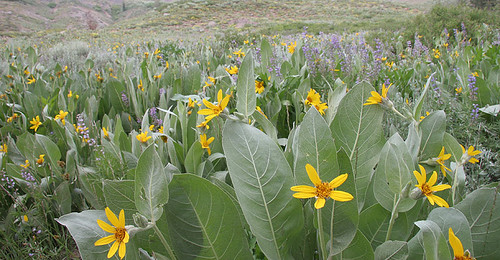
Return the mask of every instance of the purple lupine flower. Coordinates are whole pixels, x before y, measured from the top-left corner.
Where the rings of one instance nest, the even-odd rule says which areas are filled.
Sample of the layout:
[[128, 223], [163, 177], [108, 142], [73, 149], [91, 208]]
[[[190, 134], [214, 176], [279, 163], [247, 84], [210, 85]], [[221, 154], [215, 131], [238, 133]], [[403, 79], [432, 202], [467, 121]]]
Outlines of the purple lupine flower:
[[164, 88], [160, 88], [159, 90], [159, 94], [162, 95], [166, 93], [166, 89]]
[[471, 114], [471, 118], [472, 120], [476, 120], [479, 116], [479, 108], [478, 106], [480, 105], [476, 104], [473, 104], [473, 108]]
[[477, 95], [478, 87], [476, 85], [476, 79], [474, 75], [472, 74], [471, 73], [468, 77], [468, 86], [470, 90], [470, 93], [471, 99], [475, 100]]
[[128, 107], [129, 105], [129, 100], [126, 94], [125, 95], [125, 91], [122, 91], [121, 94], [122, 101], [124, 104], [124, 105]]

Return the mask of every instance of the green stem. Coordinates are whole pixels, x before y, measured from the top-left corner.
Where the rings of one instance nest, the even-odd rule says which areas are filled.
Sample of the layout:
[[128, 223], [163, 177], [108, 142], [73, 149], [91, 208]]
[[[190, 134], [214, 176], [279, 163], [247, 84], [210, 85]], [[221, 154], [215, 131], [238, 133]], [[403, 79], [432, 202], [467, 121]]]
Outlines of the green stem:
[[392, 111], [396, 113], [398, 115], [404, 119], [409, 119], [407, 117], [402, 114], [397, 110], [396, 109], [395, 107], [392, 107]]
[[171, 260], [175, 260], [177, 259], [174, 253], [167, 242], [165, 238], [159, 229], [156, 225], [156, 223], [154, 223], [153, 226], [153, 228], [155, 232], [160, 239], [161, 242], [167, 251]]
[[322, 259], [326, 259], [326, 251], [324, 247], [325, 243], [324, 245], [323, 227], [321, 212], [321, 209], [318, 209], [317, 213], [318, 229], [318, 236], [319, 240], [321, 257]]
[[455, 168], [453, 172], [453, 176], [452, 193], [452, 200], [453, 206], [455, 205], [456, 201], [456, 199], [455, 198], [458, 185], [458, 168], [462, 166], [462, 165], [460, 162]]
[[398, 212], [397, 209], [401, 200], [402, 196], [400, 195], [396, 195], [394, 196], [398, 196], [397, 202], [395, 197], [394, 199], [395, 201], [394, 206], [392, 211], [388, 229], [385, 241], [387, 241], [391, 238], [390, 237], [394, 223], [398, 216]]

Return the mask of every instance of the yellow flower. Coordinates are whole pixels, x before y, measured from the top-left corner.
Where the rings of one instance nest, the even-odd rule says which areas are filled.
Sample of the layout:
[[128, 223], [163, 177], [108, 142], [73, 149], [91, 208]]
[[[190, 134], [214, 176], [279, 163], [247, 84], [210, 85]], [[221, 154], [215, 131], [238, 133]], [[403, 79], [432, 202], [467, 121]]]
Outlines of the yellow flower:
[[455, 235], [451, 227], [449, 229], [449, 242], [453, 250], [454, 254], [454, 260], [474, 260], [476, 259], [470, 256], [470, 252], [467, 250], [464, 252], [463, 246], [460, 240]]
[[480, 161], [473, 156], [480, 154], [482, 152], [477, 150], [476, 149], [475, 151], [473, 146], [470, 146], [466, 152], [464, 145], [463, 147], [461, 144], [462, 152], [463, 150], [462, 161], [464, 165], [467, 161], [468, 162], [475, 164], [477, 162], [479, 162]]
[[27, 215], [24, 215], [23, 217], [23, 221], [25, 222], [29, 222], [27, 221], [29, 220]]
[[458, 94], [462, 93], [463, 90], [462, 87], [457, 87], [459, 88], [455, 88], [456, 94]]
[[317, 172], [313, 166], [308, 163], [305, 167], [310, 180], [316, 186], [314, 187], [304, 185], [300, 185], [291, 187], [291, 190], [297, 192], [293, 194], [293, 197], [301, 199], [305, 199], [315, 197], [316, 201], [314, 205], [317, 210], [324, 207], [327, 198], [329, 197], [337, 201], [349, 201], [353, 199], [353, 196], [349, 193], [342, 191], [334, 190], [339, 186], [344, 183], [348, 176], [348, 174], [342, 174], [333, 179], [331, 182], [322, 182]]
[[436, 162], [440, 165], [441, 172], [442, 172], [445, 177], [446, 177], [446, 170], [451, 171], [449, 168], [444, 165], [444, 161], [449, 159], [451, 156], [451, 154], [444, 154], [445, 150], [444, 146], [443, 146], [441, 151], [437, 158]]
[[206, 121], [204, 121], [202, 122], [198, 125], [195, 127], [202, 128], [206, 128], [208, 131], [209, 127], [208, 122]]
[[20, 166], [26, 169], [27, 168], [31, 165], [30, 164], [28, 160], [25, 160], [25, 164], [21, 164]]
[[30, 78], [28, 78], [28, 80], [27, 84], [32, 84], [36, 82], [36, 80], [32, 75], [30, 80]]
[[241, 49], [237, 50], [239, 51], [233, 52], [233, 54], [238, 56], [240, 58], [245, 56], [245, 55], [244, 51], [243, 53]]
[[142, 84], [142, 79], [140, 79], [140, 84], [139, 82], [138, 89], [141, 89], [139, 90], [144, 91], [143, 82]]
[[214, 77], [208, 76], [209, 81], [213, 83], [214, 85], [216, 83], [216, 79]]
[[147, 136], [148, 132], [147, 130], [146, 132], [142, 132], [136, 136], [137, 140], [138, 140], [142, 143], [146, 143], [151, 137], [152, 139], [152, 136]]
[[244, 44], [248, 44], [249, 42], [249, 40], [244, 40]]
[[45, 154], [41, 154], [40, 156], [39, 154], [39, 157], [36, 162], [37, 164], [42, 165], [44, 162], [44, 158]]
[[265, 117], [268, 118], [263, 112], [259, 106], [256, 106], [256, 110]]
[[434, 53], [433, 55], [437, 60], [439, 58], [441, 54], [439, 50], [437, 49], [432, 49]]
[[7, 118], [7, 122], [9, 123], [14, 122], [12, 121], [18, 118], [18, 114], [16, 113], [14, 113], [13, 116]]
[[73, 95], [71, 89], [67, 95], [68, 98], [71, 98]]
[[29, 128], [32, 129], [34, 129], [35, 133], [41, 124], [42, 125], [42, 123], [40, 121], [40, 119], [38, 115], [30, 121], [30, 125], [31, 124], [33, 125]]
[[388, 69], [391, 69], [393, 67], [394, 63], [392, 60], [391, 62], [386, 62], [385, 65], [390, 68]]
[[8, 148], [6, 144], [2, 144], [0, 147], [0, 152], [7, 153], [8, 152]]
[[315, 107], [321, 115], [324, 115], [325, 114], [324, 110], [328, 108], [327, 104], [325, 103], [321, 103], [321, 97], [319, 93], [318, 93], [313, 89], [311, 89], [308, 93], [307, 99], [303, 102], [307, 105], [315, 106]]
[[238, 73], [238, 67], [236, 66], [231, 66], [229, 70], [229, 68], [225, 68], [225, 69], [229, 74], [233, 75]]
[[149, 52], [144, 52], [145, 59], [146, 58], [150, 57], [149, 56]]
[[427, 116], [430, 114], [427, 110], [425, 113], [426, 113], [426, 116], [422, 116], [420, 117], [420, 121], [421, 121]]
[[161, 50], [157, 48], [154, 53], [154, 55], [158, 55], [161, 51]]
[[478, 72], [474, 72], [470, 74], [475, 77], [479, 77], [479, 76]]
[[387, 94], [389, 90], [392, 85], [392, 83], [386, 88], [385, 84], [383, 84], [382, 89], [382, 95], [375, 91], [371, 91], [371, 95], [373, 95], [367, 99], [366, 103], [362, 104], [365, 105], [381, 104], [385, 98], [386, 100], [387, 98]]
[[102, 128], [103, 134], [105, 138], [109, 139], [109, 132], [108, 132], [107, 128], [103, 127]]
[[259, 81], [255, 80], [255, 92], [259, 94], [260, 94], [265, 90], [264, 86], [264, 82], [263, 81]]
[[202, 87], [204, 88], [212, 86], [212, 84], [207, 82], [208, 81], [205, 81], [205, 85]]
[[209, 154], [210, 156], [211, 152], [209, 145], [214, 141], [214, 137], [210, 137], [207, 141], [207, 137], [206, 134], [202, 134], [201, 136], [200, 134], [200, 142], [202, 146], [203, 149], [207, 149], [208, 154]]
[[95, 75], [98, 81], [102, 83], [104, 79], [101, 77], [100, 73], [96, 73]]
[[65, 125], [65, 117], [67, 116], [68, 112], [64, 112], [63, 110], [60, 110], [59, 114], [55, 116], [55, 120], [61, 120], [62, 124]]
[[26, 69], [25, 68], [24, 73], [25, 75], [29, 75], [31, 73]]
[[158, 74], [160, 75], [155, 75], [152, 77], [156, 80], [157, 79], [161, 79], [162, 75], [163, 74]]
[[219, 116], [221, 112], [225, 109], [228, 103], [231, 96], [232, 95], [226, 95], [223, 99], [222, 88], [218, 93], [218, 101], [217, 105], [215, 105], [205, 99], [203, 99], [203, 104], [208, 108], [204, 109], [201, 109], [198, 113], [198, 114], [205, 115], [205, 120], [207, 123], [212, 119], [217, 116]]
[[291, 43], [287, 46], [288, 50], [289, 53], [293, 54], [295, 50], [297, 44], [295, 40], [293, 43]]
[[158, 130], [159, 133], [163, 134], [164, 132], [164, 128], [162, 125]]
[[427, 183], [425, 167], [419, 165], [421, 173], [416, 170], [413, 172], [418, 182], [415, 186], [419, 188], [421, 192], [421, 194], [426, 196], [429, 201], [433, 206], [435, 202], [439, 206], [448, 208], [449, 206], [445, 200], [438, 196], [433, 193], [439, 191], [451, 188], [451, 186], [447, 184], [443, 184], [434, 186], [437, 180], [437, 173], [434, 171], [431, 177]]
[[126, 245], [129, 241], [129, 235], [125, 227], [125, 220], [124, 211], [122, 208], [117, 219], [116, 215], [106, 206], [105, 212], [109, 222], [114, 226], [112, 226], [105, 222], [99, 219], [97, 221], [98, 225], [105, 231], [113, 234], [102, 238], [98, 240], [93, 244], [96, 246], [105, 245], [114, 242], [110, 249], [108, 253], [107, 258], [111, 258], [118, 251], [120, 259], [124, 258], [126, 251]]

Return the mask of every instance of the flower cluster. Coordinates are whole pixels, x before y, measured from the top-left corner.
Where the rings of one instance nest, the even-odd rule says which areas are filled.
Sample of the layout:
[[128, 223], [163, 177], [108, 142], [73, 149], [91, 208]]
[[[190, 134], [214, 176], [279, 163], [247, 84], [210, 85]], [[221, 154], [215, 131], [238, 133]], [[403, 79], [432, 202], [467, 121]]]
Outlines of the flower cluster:
[[304, 99], [305, 106], [306, 105], [314, 106], [320, 113], [320, 114], [324, 115], [325, 114], [324, 109], [325, 111], [328, 107], [326, 103], [322, 103], [320, 94], [318, 93], [313, 89], [311, 89], [308, 93], [308, 94], [305, 101]]

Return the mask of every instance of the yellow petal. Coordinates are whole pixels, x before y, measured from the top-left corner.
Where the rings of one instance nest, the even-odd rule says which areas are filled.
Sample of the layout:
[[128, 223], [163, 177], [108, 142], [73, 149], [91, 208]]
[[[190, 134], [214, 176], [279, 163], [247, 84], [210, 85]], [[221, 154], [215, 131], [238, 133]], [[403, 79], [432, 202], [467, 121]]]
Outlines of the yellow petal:
[[294, 198], [305, 199], [311, 198], [316, 196], [316, 194], [314, 193], [304, 193], [300, 192], [298, 193], [294, 193], [293, 196]]
[[317, 172], [313, 166], [309, 164], [308, 163], [305, 167], [310, 180], [315, 186], [319, 186], [322, 183]]
[[332, 191], [330, 194], [330, 198], [331, 198], [337, 201], [343, 201], [343, 202], [352, 200], [353, 198], [353, 196], [349, 193], [342, 191]]
[[125, 226], [125, 221], [124, 210], [122, 209], [119, 214], [119, 226], [115, 226], [117, 227], [124, 228]]
[[116, 240], [114, 233], [113, 235], [107, 236], [102, 238], [98, 240], [93, 244], [96, 246], [105, 245], [110, 243]]
[[231, 96], [232, 95], [228, 95], [225, 97], [224, 98], [219, 105], [219, 107], [222, 109], [220, 110], [224, 110], [228, 103]]
[[320, 209], [320, 208], [324, 207], [326, 200], [323, 198], [318, 198], [315, 203], [314, 205], [316, 209]]
[[202, 100], [202, 101], [204, 105], [208, 108], [213, 110], [214, 109], [218, 109], [217, 106], [216, 106], [210, 102], [205, 99]]
[[198, 114], [203, 115], [210, 115], [214, 114], [213, 110], [209, 109], [202, 109], [198, 111]]
[[299, 192], [312, 193], [316, 193], [317, 188], [305, 185], [297, 185], [299, 186], [295, 186], [291, 187], [291, 190], [294, 191]]
[[108, 219], [111, 223], [113, 226], [118, 227], [120, 223], [118, 220], [118, 219], [114, 213], [108, 208], [110, 207], [106, 207], [105, 209], [106, 215]]
[[221, 97], [223, 97], [222, 90], [221, 88], [218, 92], [217, 97], [218, 104], [220, 105], [223, 98]]
[[128, 233], [129, 232], [125, 231], [125, 236], [123, 240], [123, 243], [128, 243], [129, 242], [129, 238], [130, 238]]
[[97, 219], [97, 222], [100, 227], [105, 231], [109, 233], [115, 233], [116, 231], [116, 229], [107, 223], [101, 220]]
[[437, 185], [430, 188], [431, 190], [431, 191], [435, 192], [440, 191], [447, 189], [450, 189], [451, 187], [450, 185], [446, 184], [440, 184], [442, 185]]
[[463, 255], [464, 252], [462, 244], [460, 240], [455, 235], [451, 227], [449, 229], [449, 242], [452, 248], [454, 253], [454, 257], [459, 259], [464, 256]]
[[214, 137], [211, 137], [206, 141], [208, 145], [214, 141]]
[[476, 164], [474, 163], [479, 162], [479, 160], [475, 158], [472, 158], [468, 161], [471, 163]]
[[125, 255], [126, 251], [126, 246], [124, 242], [123, 242], [119, 244], [119, 255], [120, 259], [123, 259]]
[[345, 182], [348, 176], [348, 174], [342, 174], [332, 180], [329, 184], [331, 188], [336, 188], [338, 187]]
[[211, 155], [211, 151], [210, 147], [208, 147], [206, 148], [209, 155]]
[[[431, 195], [426, 195], [427, 198], [431, 204], [432, 205], [434, 205], [435, 202], [434, 202], [433, 194], [429, 194]], [[434, 195], [436, 198], [437, 196]]]
[[116, 252], [118, 249], [118, 247], [120, 243], [117, 241], [115, 241], [113, 245], [111, 247], [108, 253], [107, 258], [111, 258]]
[[435, 182], [436, 184], [437, 179], [437, 175], [436, 171], [433, 171], [433, 173], [428, 182], [427, 182], [429, 186], [432, 186], [430, 187], [434, 186]]
[[438, 196], [433, 194], [432, 194], [428, 196], [428, 198], [431, 197], [432, 197], [432, 198], [438, 206], [443, 207], [449, 208], [449, 206], [447, 202], [445, 200]]
[[462, 145], [460, 145], [462, 149], [462, 152], [465, 153], [466, 151], [465, 152], [465, 147]]

